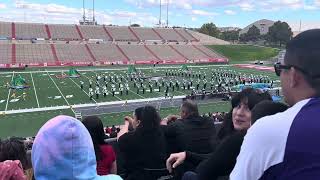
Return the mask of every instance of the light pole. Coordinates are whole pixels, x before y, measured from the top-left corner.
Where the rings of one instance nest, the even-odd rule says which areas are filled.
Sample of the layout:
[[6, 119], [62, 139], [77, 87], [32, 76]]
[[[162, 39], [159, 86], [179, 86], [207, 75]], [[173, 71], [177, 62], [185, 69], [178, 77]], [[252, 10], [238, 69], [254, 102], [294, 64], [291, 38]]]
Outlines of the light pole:
[[166, 25], [168, 29], [169, 19], [168, 21], [168, 16], [169, 4], [170, 0], [167, 0], [167, 18]]
[[85, 0], [83, 0], [83, 22], [85, 23], [86, 18], [85, 15]]
[[161, 11], [162, 9], [161, 0], [160, 1], [160, 12], [159, 23], [159, 27], [161, 27], [161, 18], [162, 12]]
[[94, 25], [96, 25], [95, 18], [95, 0], [93, 0], [93, 21]]

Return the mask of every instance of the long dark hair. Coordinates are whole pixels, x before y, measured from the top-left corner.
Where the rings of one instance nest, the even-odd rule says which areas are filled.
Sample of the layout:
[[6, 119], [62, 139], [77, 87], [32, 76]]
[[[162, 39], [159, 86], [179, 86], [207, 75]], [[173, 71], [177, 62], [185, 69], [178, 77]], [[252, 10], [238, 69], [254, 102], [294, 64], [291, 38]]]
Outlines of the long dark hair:
[[89, 117], [85, 117], [82, 122], [89, 132], [91, 136], [93, 142], [96, 158], [97, 161], [103, 158], [101, 153], [100, 146], [101, 145], [105, 144], [104, 139], [105, 139], [105, 135], [103, 127], [103, 123], [102, 123], [101, 119], [96, 116], [87, 116]]
[[137, 128], [138, 131], [151, 131], [159, 129], [161, 119], [159, 114], [156, 109], [152, 106], [143, 106], [145, 107], [140, 107], [136, 109], [135, 109], [134, 113], [138, 120], [140, 120], [140, 123]]
[[24, 169], [25, 168], [27, 167], [27, 155], [25, 146], [23, 141], [17, 138], [11, 138], [1, 141], [0, 146], [0, 162], [2, 162], [6, 160], [20, 160], [21, 163]]
[[262, 92], [258, 90], [252, 88], [248, 88], [243, 90], [237, 94], [233, 97], [232, 96], [231, 105], [232, 107], [228, 114], [225, 117], [221, 128], [216, 137], [220, 140], [231, 134], [235, 131], [232, 120], [232, 114], [233, 108], [237, 107], [241, 102], [246, 101], [248, 106], [251, 111], [255, 105], [264, 100], [272, 100], [272, 98], [268, 92]]

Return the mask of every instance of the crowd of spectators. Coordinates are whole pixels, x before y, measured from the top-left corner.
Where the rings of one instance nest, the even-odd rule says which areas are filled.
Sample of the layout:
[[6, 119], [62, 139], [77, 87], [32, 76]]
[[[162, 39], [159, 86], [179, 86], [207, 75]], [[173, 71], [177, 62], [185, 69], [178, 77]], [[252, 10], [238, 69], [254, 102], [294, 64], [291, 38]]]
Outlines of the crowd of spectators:
[[[320, 164], [319, 157], [320, 147], [317, 142], [313, 140], [319, 133], [320, 125], [318, 119], [320, 110], [319, 90], [320, 46], [316, 43], [320, 42], [320, 30], [309, 30], [295, 37], [288, 45], [285, 59], [275, 66], [276, 74], [280, 76], [281, 84], [287, 105], [279, 102], [273, 102], [268, 92], [263, 92], [250, 88], [245, 89], [231, 98], [231, 110], [227, 113], [209, 113], [203, 116], [199, 114], [197, 104], [191, 100], [185, 100], [181, 105], [179, 115], [170, 115], [161, 119], [158, 111], [153, 106], [147, 106], [136, 108], [132, 116], [124, 116], [124, 124], [119, 130], [115, 126], [103, 128], [103, 124], [99, 118], [94, 116], [86, 117], [81, 121], [68, 116], [58, 116], [50, 120], [43, 125], [35, 137], [32, 147], [31, 158], [32, 166], [28, 157], [26, 141], [16, 138], [5, 139], [0, 142], [0, 180], [13, 179], [70, 179], [145, 180], [169, 179], [184, 180], [211, 180], [218, 179], [245, 180], [268, 179], [318, 179], [320, 175]], [[115, 147], [104, 142], [107, 137], [116, 137], [117, 141]], [[215, 122], [222, 122], [221, 127], [217, 130]], [[122, 165], [118, 165], [118, 158], [123, 161]], [[28, 170], [32, 167], [31, 176]]]

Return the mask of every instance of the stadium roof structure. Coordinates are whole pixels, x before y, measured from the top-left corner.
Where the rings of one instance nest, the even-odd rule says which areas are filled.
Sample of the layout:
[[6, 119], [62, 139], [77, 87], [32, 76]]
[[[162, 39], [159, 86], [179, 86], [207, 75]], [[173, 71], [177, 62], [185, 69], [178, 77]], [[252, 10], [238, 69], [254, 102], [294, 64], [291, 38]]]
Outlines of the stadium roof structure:
[[269, 26], [270, 28], [275, 22], [271, 20], [264, 19], [260, 19], [262, 20], [259, 20], [249, 25], [240, 31], [239, 34], [242, 34], [247, 33], [250, 28], [254, 25], [260, 30], [260, 34], [267, 34], [269, 30]]

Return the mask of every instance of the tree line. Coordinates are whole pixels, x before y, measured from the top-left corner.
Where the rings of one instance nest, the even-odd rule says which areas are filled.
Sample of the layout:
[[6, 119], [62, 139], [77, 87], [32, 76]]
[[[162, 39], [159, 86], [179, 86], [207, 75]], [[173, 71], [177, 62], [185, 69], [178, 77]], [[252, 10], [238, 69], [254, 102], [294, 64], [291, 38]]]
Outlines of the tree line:
[[270, 27], [268, 33], [264, 35], [261, 35], [259, 28], [254, 25], [253, 26], [249, 28], [248, 32], [243, 34], [239, 34], [240, 30], [237, 30], [221, 32], [219, 30], [214, 23], [208, 23], [204, 24], [198, 29], [194, 29], [201, 33], [206, 34], [210, 36], [233, 42], [237, 41], [242, 42], [248, 42], [265, 41], [265, 43], [273, 44], [276, 45], [280, 46], [284, 45], [292, 38], [293, 34], [293, 33], [289, 25], [285, 22], [277, 21]]

